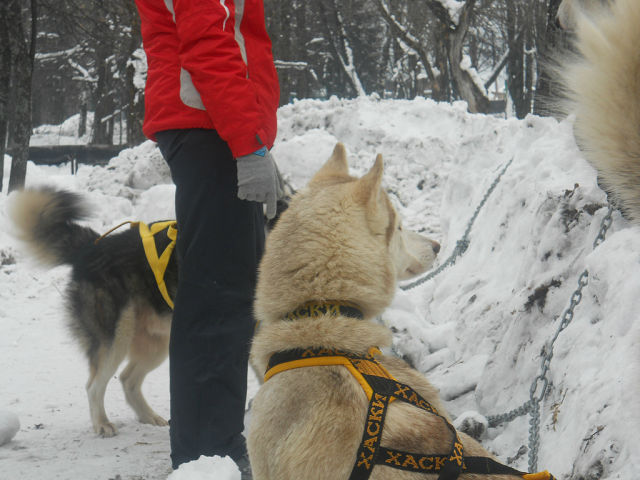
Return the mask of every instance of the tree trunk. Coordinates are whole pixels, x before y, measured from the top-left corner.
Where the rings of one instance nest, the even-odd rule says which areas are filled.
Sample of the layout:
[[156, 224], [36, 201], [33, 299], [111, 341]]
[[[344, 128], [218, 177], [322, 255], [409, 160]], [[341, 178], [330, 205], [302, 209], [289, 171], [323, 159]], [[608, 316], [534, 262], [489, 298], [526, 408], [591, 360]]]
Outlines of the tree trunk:
[[517, 45], [524, 34], [526, 26], [523, 26], [518, 33], [514, 40], [508, 42], [507, 51], [503, 56], [499, 63], [495, 67], [489, 79], [485, 82], [484, 87], [488, 90], [491, 85], [495, 82], [504, 68], [508, 63], [511, 57], [511, 45]]
[[533, 34], [532, 30], [534, 29], [533, 23], [534, 19], [533, 8], [528, 8], [525, 14], [524, 22], [528, 25], [525, 36], [524, 63], [525, 68], [524, 73], [525, 77], [521, 116], [518, 118], [523, 118], [527, 115], [532, 112], [533, 92], [534, 79], [536, 74], [535, 68], [534, 49]]
[[6, 152], [7, 135], [8, 121], [9, 93], [11, 78], [11, 47], [9, 42], [8, 27], [8, 4], [4, 2], [0, 2], [0, 193], [3, 189], [4, 175], [4, 156]]
[[[140, 31], [140, 22], [139, 17], [132, 1], [130, 7], [127, 11], [128, 15], [128, 22], [132, 27], [131, 35], [127, 42], [127, 64], [123, 66], [125, 73], [125, 84], [126, 94], [125, 98], [126, 108], [126, 145], [133, 146], [140, 144], [144, 139], [142, 128], [144, 117], [144, 92], [137, 89], [134, 83], [135, 77], [135, 68], [131, 60], [133, 59], [136, 51], [141, 47], [142, 43]], [[122, 129], [120, 134], [122, 137]]]
[[[350, 43], [346, 30], [343, 17], [340, 11], [340, 4], [335, 0], [326, 5], [322, 2], [319, 4], [324, 11], [325, 17], [328, 21], [330, 13], [332, 18], [335, 23], [335, 31], [329, 33], [334, 51], [341, 66], [356, 96], [365, 96], [366, 92], [362, 83], [355, 64], [354, 51]], [[329, 20], [326, 28], [331, 29]]]
[[436, 34], [434, 35], [435, 55], [435, 65], [438, 72], [433, 90], [433, 99], [439, 101], [450, 102], [452, 98], [450, 69], [448, 62], [448, 46], [449, 42], [448, 37], [450, 33], [449, 27], [441, 23], [436, 28]]
[[108, 45], [104, 44], [99, 44], [96, 49], [96, 70], [98, 79], [96, 85], [95, 91], [93, 92], [95, 100], [95, 107], [91, 144], [112, 145], [113, 139], [109, 134], [108, 121], [103, 119], [113, 113], [113, 102], [110, 90], [110, 65], [108, 49]]
[[79, 116], [78, 137], [82, 137], [86, 134], [87, 122], [87, 101], [88, 95], [86, 91], [82, 91], [81, 98], [80, 111]]
[[14, 90], [12, 94], [15, 101], [15, 111], [11, 129], [13, 156], [8, 188], [9, 192], [24, 187], [25, 182], [30, 138], [32, 130], [31, 119], [31, 85], [35, 53], [35, 45], [37, 30], [37, 9], [36, 0], [31, 0], [31, 21], [30, 44], [28, 44], [25, 35], [25, 30], [23, 26], [21, 0], [8, 0], [8, 34], [12, 49], [12, 58], [14, 77]]
[[507, 70], [508, 76], [507, 87], [515, 108], [517, 117], [522, 119], [522, 100], [524, 89], [524, 35], [518, 35], [519, 26], [521, 22], [517, 6], [512, 2], [507, 2], [506, 14], [507, 16], [507, 38], [509, 46], [509, 54], [507, 64]]
[[534, 113], [537, 115], [553, 115], [557, 113], [553, 100], [553, 80], [554, 76], [549, 67], [552, 63], [553, 55], [566, 50], [568, 45], [567, 33], [561, 29], [556, 19], [559, 7], [563, 0], [550, 0], [547, 12], [547, 20], [545, 34], [540, 40], [541, 45], [538, 45], [538, 49], [541, 53], [541, 61], [538, 62], [539, 66], [539, 77], [534, 99]]
[[130, 64], [127, 68], [127, 84], [128, 90], [129, 106], [126, 111], [126, 137], [127, 145], [134, 146], [139, 144], [144, 141], [145, 137], [142, 131], [142, 127], [144, 118], [144, 93], [137, 90], [134, 84], [134, 67]]
[[458, 24], [454, 30], [449, 33], [449, 43], [448, 54], [451, 73], [455, 87], [460, 97], [467, 102], [469, 111], [473, 113], [487, 113], [489, 109], [489, 101], [485, 91], [477, 84], [469, 70], [461, 65], [462, 61], [462, 52], [464, 44], [464, 40], [466, 36], [470, 25], [472, 12], [475, 4], [475, 0], [467, 0], [461, 11]]
[[424, 68], [432, 87], [432, 97], [437, 101], [445, 100], [444, 96], [442, 92], [440, 79], [436, 77], [436, 75], [428, 58], [428, 53], [422, 45], [419, 39], [411, 35], [408, 28], [400, 24], [391, 11], [385, 0], [377, 0], [378, 9], [389, 26], [392, 32], [400, 38], [402, 42], [409, 46], [417, 55]]

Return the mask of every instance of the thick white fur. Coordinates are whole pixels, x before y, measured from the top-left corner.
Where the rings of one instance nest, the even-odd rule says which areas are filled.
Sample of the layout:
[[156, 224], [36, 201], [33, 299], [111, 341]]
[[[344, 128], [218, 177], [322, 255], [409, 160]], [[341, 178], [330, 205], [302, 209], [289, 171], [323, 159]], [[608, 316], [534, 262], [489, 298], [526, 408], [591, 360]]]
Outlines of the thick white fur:
[[[344, 146], [338, 144], [332, 156], [304, 189], [295, 196], [269, 236], [261, 265], [255, 305], [256, 314], [259, 320], [266, 323], [280, 319], [283, 315], [309, 300], [349, 300], [363, 308], [365, 315], [371, 317], [382, 311], [390, 302], [394, 294], [397, 279], [420, 274], [427, 270], [434, 261], [437, 243], [421, 236], [418, 242], [413, 234], [410, 239], [403, 233], [399, 218], [385, 193], [380, 188], [383, 170], [382, 156], [378, 156], [375, 165], [367, 175], [359, 179], [349, 176]], [[410, 242], [413, 248], [410, 253], [404, 244]]]
[[[260, 269], [255, 309], [261, 324], [251, 349], [252, 363], [263, 372], [272, 353], [293, 348], [326, 347], [364, 353], [372, 346], [385, 347], [391, 342], [388, 329], [370, 320], [388, 306], [395, 291], [397, 279], [418, 275], [433, 264], [435, 243], [423, 237], [406, 238], [398, 217], [381, 187], [382, 163], [380, 156], [370, 172], [360, 179], [349, 177], [344, 148], [339, 143], [330, 159], [312, 180], [307, 188], [296, 196], [269, 236]], [[368, 401], [361, 387], [345, 367], [338, 366], [300, 368], [279, 373], [263, 384], [254, 399], [248, 439], [248, 449], [255, 480], [347, 480], [353, 467], [365, 424]], [[396, 400], [390, 405], [382, 437], [382, 445], [407, 451], [444, 454], [449, 452], [452, 436], [442, 419]], [[365, 314], [365, 320], [328, 316], [312, 319], [282, 320], [285, 313], [310, 300], [347, 300], [357, 304]], [[378, 358], [395, 378], [410, 385], [445, 416], [445, 411], [436, 390], [427, 380], [401, 360], [383, 355]], [[371, 480], [436, 478], [379, 466], [373, 469]], [[479, 443], [460, 433], [467, 455], [488, 455]], [[517, 477], [462, 475], [461, 479], [491, 480]], [[416, 244], [418, 252], [407, 250]]]
[[577, 38], [576, 43], [581, 58], [562, 70], [563, 79], [568, 89], [571, 103], [568, 109], [576, 114], [575, 132], [579, 143], [590, 163], [598, 170], [600, 180], [606, 189], [612, 193], [615, 201], [633, 222], [640, 223], [640, 0], [616, 0], [607, 8], [594, 11], [575, 12], [575, 0], [564, 0], [563, 7], [573, 12]]
[[557, 14], [559, 22], [563, 29], [569, 30], [573, 30], [576, 28], [579, 17], [587, 12], [595, 12], [601, 9], [608, 4], [611, 0], [563, 0], [560, 5]]

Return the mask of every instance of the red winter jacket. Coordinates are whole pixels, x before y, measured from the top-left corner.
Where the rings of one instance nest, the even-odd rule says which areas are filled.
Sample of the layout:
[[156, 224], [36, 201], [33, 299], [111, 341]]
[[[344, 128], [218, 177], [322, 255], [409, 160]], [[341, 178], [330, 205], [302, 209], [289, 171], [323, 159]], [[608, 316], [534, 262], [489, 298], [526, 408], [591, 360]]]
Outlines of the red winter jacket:
[[279, 102], [279, 86], [272, 55], [271, 43], [265, 28], [263, 0], [136, 0], [141, 20], [141, 31], [148, 64], [148, 69], [145, 93], [145, 115], [143, 130], [147, 137], [155, 141], [155, 132], [169, 129], [200, 128], [215, 129], [228, 144], [235, 157], [252, 153], [263, 146], [272, 147], [276, 134], [276, 112]]

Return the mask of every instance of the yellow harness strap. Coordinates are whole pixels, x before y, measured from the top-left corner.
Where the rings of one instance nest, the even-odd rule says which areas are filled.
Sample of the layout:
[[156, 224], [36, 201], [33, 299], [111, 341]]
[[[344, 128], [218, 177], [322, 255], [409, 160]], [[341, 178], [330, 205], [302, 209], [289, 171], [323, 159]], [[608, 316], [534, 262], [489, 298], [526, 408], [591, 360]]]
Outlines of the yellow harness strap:
[[[177, 235], [176, 221], [155, 222], [150, 226], [142, 222], [134, 222], [131, 226], [138, 226], [140, 235], [147, 260], [152, 270], [159, 289], [162, 296], [172, 310], [175, 306], [169, 294], [164, 280], [164, 276], [174, 248], [176, 243]], [[160, 256], [158, 255], [154, 235], [166, 229], [167, 236], [171, 241]]]
[[[362, 387], [369, 401], [374, 393], [368, 381], [363, 377], [362, 373], [366, 373], [380, 377], [396, 380], [387, 370], [378, 363], [371, 362], [365, 359], [355, 361], [359, 364], [357, 369], [351, 360], [344, 356], [340, 355], [332, 355], [331, 350], [321, 351], [314, 351], [308, 349], [301, 354], [302, 358], [278, 364], [267, 370], [264, 377], [265, 382], [275, 375], [284, 371], [303, 367], [316, 366], [324, 366], [341, 365], [346, 367]], [[381, 354], [380, 350], [376, 347], [371, 347], [368, 353], [371, 357], [375, 354]], [[322, 356], [322, 354], [328, 354], [331, 356]]]
[[554, 478], [547, 470], [541, 472], [524, 474], [523, 477], [524, 480], [550, 480]]

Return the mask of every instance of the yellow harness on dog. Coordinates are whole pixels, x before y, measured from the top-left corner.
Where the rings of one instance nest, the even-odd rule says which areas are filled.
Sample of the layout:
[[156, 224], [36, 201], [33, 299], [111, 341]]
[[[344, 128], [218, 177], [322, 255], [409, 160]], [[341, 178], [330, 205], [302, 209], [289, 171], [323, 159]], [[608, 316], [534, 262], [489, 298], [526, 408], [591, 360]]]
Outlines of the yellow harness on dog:
[[[165, 221], [163, 222], [156, 222], [149, 225], [142, 222], [133, 222], [131, 227], [138, 226], [142, 242], [146, 256], [161, 294], [168, 305], [173, 311], [174, 303], [169, 294], [164, 280], [164, 276], [177, 240], [177, 221]], [[159, 256], [156, 246], [155, 235], [166, 230], [166, 235], [171, 241]]]
[[[173, 301], [168, 292], [164, 278], [173, 251], [177, 240], [177, 222], [174, 220], [150, 223], [150, 225], [140, 221], [126, 221], [114, 227], [95, 240], [95, 244], [117, 229], [126, 224], [130, 224], [130, 228], [138, 228], [147, 261], [152, 271], [159, 290], [163, 298], [169, 307], [173, 310], [174, 306]], [[166, 236], [170, 241], [159, 256], [156, 244], [156, 237], [164, 231]]]
[[[363, 436], [349, 480], [367, 480], [371, 474], [374, 465], [382, 465], [397, 469], [418, 473], [438, 474], [438, 480], [456, 480], [461, 473], [488, 474], [507, 474], [519, 476], [525, 480], [556, 480], [548, 471], [532, 474], [521, 472], [487, 457], [464, 456], [462, 444], [455, 429], [445, 417], [441, 416], [431, 404], [409, 386], [398, 381], [376, 360], [375, 355], [382, 353], [377, 347], [371, 347], [367, 355], [355, 354], [349, 352], [323, 348], [294, 349], [273, 354], [264, 377], [265, 382], [275, 375], [284, 371], [304, 367], [341, 365], [347, 368], [362, 387], [369, 401], [368, 411]], [[441, 418], [452, 434], [449, 453], [445, 455], [407, 452], [380, 446], [383, 428], [388, 406], [394, 400], [403, 401]], [[327, 312], [332, 309], [324, 308]], [[299, 318], [299, 314], [292, 317]]]

